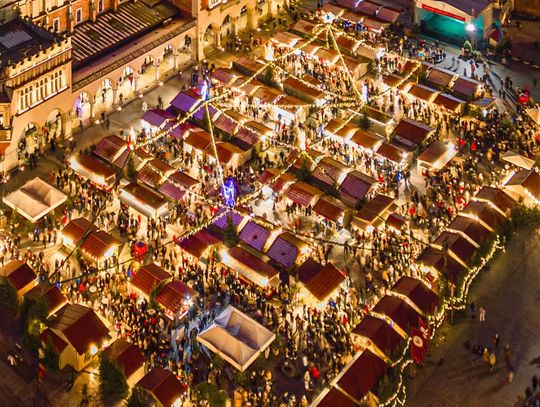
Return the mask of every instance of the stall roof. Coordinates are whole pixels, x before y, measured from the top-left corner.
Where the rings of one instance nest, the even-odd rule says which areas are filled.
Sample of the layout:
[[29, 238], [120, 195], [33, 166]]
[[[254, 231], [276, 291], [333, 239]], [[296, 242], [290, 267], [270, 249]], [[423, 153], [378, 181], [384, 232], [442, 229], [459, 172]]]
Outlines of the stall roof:
[[241, 129], [236, 133], [235, 138], [240, 141], [244, 144], [246, 145], [246, 147], [250, 148], [254, 146], [260, 141], [261, 137], [255, 132], [245, 127]]
[[334, 222], [342, 220], [346, 210], [340, 202], [330, 197], [321, 197], [316, 203], [313, 208], [313, 211], [317, 214], [325, 218]]
[[345, 274], [331, 263], [330, 262], [323, 266], [316, 262], [310, 259], [308, 259], [298, 270], [300, 279], [310, 293], [320, 301], [326, 300], [341, 285], [346, 278]]
[[281, 92], [268, 86], [262, 86], [254, 92], [253, 96], [258, 99], [263, 103], [274, 105], [278, 102], [278, 100], [285, 95]]
[[212, 324], [197, 336], [197, 340], [213, 352], [219, 355], [238, 370], [243, 371], [268, 347], [275, 338], [275, 334], [242, 312], [229, 305], [228, 307], [217, 316]]
[[236, 122], [230, 117], [226, 114], [221, 114], [218, 118], [212, 121], [212, 126], [216, 129], [220, 130], [227, 134], [231, 135], [235, 133], [239, 127], [239, 123]]
[[379, 155], [399, 165], [403, 162], [406, 157], [406, 152], [400, 148], [386, 142], [383, 142], [376, 152]]
[[400, 230], [406, 225], [407, 221], [406, 217], [397, 213], [394, 212], [389, 215], [385, 222], [386, 226], [390, 227], [397, 230]]
[[164, 282], [172, 278], [172, 275], [166, 271], [160, 266], [154, 263], [150, 263], [141, 267], [134, 275], [130, 283], [142, 292], [146, 297], [150, 297], [151, 294], [155, 287]]
[[265, 64], [259, 61], [246, 56], [241, 56], [233, 61], [233, 68], [239, 71], [247, 74], [252, 75], [261, 70]]
[[452, 256], [447, 256], [445, 268], [445, 261], [444, 256], [440, 250], [437, 250], [431, 247], [426, 247], [416, 260], [416, 262], [435, 269], [438, 273], [447, 275], [450, 281], [456, 282], [459, 276], [463, 274], [466, 270], [464, 266], [456, 261]]
[[266, 253], [271, 259], [288, 268], [294, 265], [300, 254], [301, 249], [306, 246], [306, 243], [288, 232], [284, 232], [276, 238]]
[[202, 100], [201, 96], [197, 94], [191, 90], [184, 90], [177, 94], [173, 99], [170, 104], [177, 111], [186, 113], [192, 111], [199, 105]]
[[144, 389], [152, 395], [163, 406], [172, 406], [182, 395], [185, 391], [185, 388], [177, 378], [171, 371], [158, 367], [154, 367], [138, 382], [136, 386]]
[[73, 245], [77, 245], [80, 240], [84, 237], [87, 232], [90, 233], [97, 231], [97, 227], [85, 218], [82, 217], [71, 220], [62, 230], [61, 234], [66, 237], [70, 239]]
[[[243, 93], [252, 96], [259, 88], [266, 86], [261, 82], [253, 79], [248, 82], [246, 78], [239, 78], [233, 83], [232, 87], [238, 91], [243, 92]], [[229, 116], [234, 117], [230, 114], [230, 110], [226, 112]], [[243, 116], [238, 113], [239, 116]]]
[[452, 71], [447, 70], [438, 68], [432, 68], [426, 77], [427, 81], [436, 86], [441, 86], [444, 88], [449, 88], [453, 81], [459, 77], [459, 75]]
[[350, 141], [355, 144], [365, 149], [368, 149], [372, 151], [376, 151], [381, 145], [385, 139], [381, 136], [361, 129], [358, 129], [351, 138]]
[[168, 121], [176, 119], [176, 116], [169, 112], [165, 110], [161, 109], [148, 109], [143, 115], [141, 120], [142, 120], [153, 126], [157, 127], [161, 127], [163, 125]]
[[463, 77], [459, 77], [454, 83], [452, 87], [453, 93], [466, 98], [473, 97], [480, 87], [481, 83], [477, 81]]
[[357, 200], [363, 199], [369, 192], [372, 187], [377, 183], [377, 180], [360, 172], [360, 171], [355, 170], [347, 174], [345, 178], [339, 187], [340, 193], [345, 193], [351, 196]]
[[142, 182], [154, 188], [161, 184], [164, 179], [175, 172], [175, 169], [167, 164], [160, 160], [155, 158], [145, 164], [143, 168], [139, 172], [137, 175], [137, 180]]
[[6, 278], [10, 284], [14, 287], [17, 292], [21, 291], [23, 289], [37, 279], [37, 275], [29, 265], [25, 262], [15, 259], [0, 268], [0, 275]]
[[324, 389], [319, 395], [313, 402], [312, 407], [333, 407], [337, 406], [342, 407], [358, 407], [358, 404], [347, 396], [342, 392], [334, 387], [328, 389]]
[[382, 7], [377, 14], [376, 17], [381, 20], [388, 23], [394, 23], [397, 21], [401, 14], [401, 12], [393, 8], [389, 7]]
[[[232, 164], [235, 157], [237, 157], [243, 154], [244, 150], [234, 144], [227, 142], [217, 142], [215, 146], [217, 153], [217, 157], [222, 164]], [[213, 146], [209, 145], [205, 151], [206, 154], [214, 158], [216, 157]]]
[[235, 81], [242, 76], [241, 74], [231, 69], [221, 67], [217, 69], [211, 74], [212, 79], [214, 79], [220, 82], [225, 85], [230, 86]]
[[47, 304], [47, 308], [48, 316], [53, 314], [67, 303], [67, 299], [57, 286], [49, 284], [42, 282], [34, 287], [25, 294], [26, 297], [36, 300], [40, 298], [44, 298]]
[[182, 240], [178, 243], [181, 248], [199, 259], [210, 246], [218, 244], [220, 241], [215, 237], [207, 231], [203, 229], [190, 236]]
[[506, 184], [506, 186], [520, 186], [527, 190], [536, 200], [540, 200], [540, 174], [538, 174], [534, 168], [530, 170], [521, 170], [517, 172], [510, 178]]
[[471, 216], [477, 218], [490, 228], [495, 229], [501, 224], [504, 219], [504, 215], [499, 212], [488, 203], [486, 202], [472, 201], [467, 204], [462, 213], [467, 216]]
[[268, 280], [278, 276], [279, 272], [278, 270], [263, 260], [259, 257], [251, 253], [247, 250], [239, 246], [235, 246], [228, 250], [228, 254], [238, 262], [257, 273], [262, 275]]
[[370, 31], [374, 31], [379, 32], [386, 28], [389, 24], [389, 23], [372, 18], [366, 17], [362, 22], [365, 27]]
[[514, 208], [517, 204], [517, 202], [505, 192], [499, 188], [484, 186], [472, 199], [476, 201], [480, 201], [489, 202], [499, 209], [499, 211], [506, 214]]
[[435, 98], [440, 92], [436, 90], [420, 84], [413, 84], [409, 90], [408, 93], [415, 97], [415, 98], [420, 99], [429, 103], [432, 103]]
[[367, 16], [375, 16], [378, 11], [381, 7], [381, 5], [376, 3], [372, 3], [368, 1], [361, 1], [355, 9], [355, 11]]
[[476, 247], [466, 239], [459, 234], [455, 233], [446, 230], [441, 233], [433, 243], [434, 246], [442, 250], [446, 242], [448, 246], [448, 251], [451, 253], [464, 264], [469, 264], [473, 257], [476, 252]]
[[239, 234], [239, 239], [251, 247], [261, 252], [271, 234], [271, 231], [266, 228], [255, 221], [251, 220], [246, 223], [242, 229]]
[[433, 314], [437, 308], [438, 302], [438, 295], [428, 287], [421, 281], [404, 275], [391, 289], [391, 291], [404, 295], [421, 310], [424, 314]]
[[101, 258], [106, 257], [111, 248], [118, 246], [120, 242], [110, 234], [104, 231], [96, 231], [91, 233], [90, 233], [81, 245], [80, 249], [85, 253], [96, 259], [103, 259]]
[[337, 64], [340, 58], [339, 57], [339, 53], [335, 51], [322, 47], [320, 48], [319, 48], [315, 54], [317, 57], [329, 63], [329, 64], [333, 65]]
[[76, 162], [81, 166], [85, 167], [88, 170], [106, 179], [110, 177], [115, 175], [115, 171], [110, 167], [102, 161], [90, 155], [85, 154], [81, 154], [75, 158]]
[[156, 296], [156, 301], [163, 307], [168, 310], [175, 316], [184, 303], [184, 302], [196, 297], [198, 293], [180, 280], [174, 280], [165, 284], [158, 294]]
[[345, 10], [345, 9], [339, 6], [334, 5], [334, 4], [327, 3], [323, 5], [322, 10], [322, 11], [326, 13], [330, 13], [338, 17], [342, 15]]
[[63, 306], [48, 323], [49, 329], [61, 332], [66, 340], [73, 346], [79, 355], [83, 355], [90, 351], [91, 345], [100, 345], [110, 338], [108, 329], [93, 309], [77, 304], [71, 304], [69, 303]]
[[383, 82], [389, 87], [393, 87], [403, 80], [403, 78], [395, 74], [391, 74], [387, 75], [383, 75]]
[[212, 138], [211, 134], [204, 130], [190, 133], [190, 135], [186, 138], [185, 143], [202, 152], [208, 148], [212, 142]]
[[295, 48], [300, 50], [304, 53], [313, 56], [321, 47], [322, 46], [314, 42], [309, 42], [304, 40], [300, 40], [297, 44]]
[[[360, 42], [359, 41], [348, 36], [343, 36], [336, 37], [336, 42], [339, 48], [343, 50], [347, 51], [350, 53], [354, 53], [360, 44]], [[344, 9], [339, 8], [342, 10]]]
[[141, 350], [135, 345], [122, 338], [118, 338], [104, 350], [103, 355], [107, 358], [115, 363], [118, 368], [122, 371], [125, 377], [129, 379], [134, 373], [145, 365], [146, 359], [143, 355]]
[[479, 222], [472, 218], [459, 215], [445, 228], [449, 231], [454, 232], [461, 232], [471, 240], [478, 245], [479, 245], [491, 236], [491, 231], [484, 226]]
[[311, 35], [313, 32], [316, 25], [315, 24], [305, 20], [300, 20], [293, 26], [292, 30], [300, 33], [301, 34]]
[[319, 169], [322, 173], [327, 175], [331, 180], [331, 184], [338, 182], [343, 175], [349, 170], [349, 167], [338, 161], [330, 157], [326, 157], [319, 161], [316, 169]]
[[366, 348], [359, 357], [347, 367], [337, 382], [337, 386], [342, 389], [360, 404], [363, 399], [374, 387], [384, 375], [388, 368], [384, 361]]
[[92, 153], [110, 163], [114, 162], [123, 152], [127, 150], [127, 142], [121, 138], [115, 135], [111, 135], [105, 137], [98, 142]]
[[447, 109], [453, 112], [458, 111], [466, 102], [462, 100], [451, 95], [441, 93], [434, 99], [434, 103]]
[[[428, 146], [418, 157], [417, 160], [434, 165], [442, 158], [444, 159], [437, 168], [441, 168], [445, 165], [454, 157], [456, 153], [455, 149], [453, 145], [440, 140], [436, 140]], [[453, 154], [448, 154], [450, 149]]]
[[168, 122], [163, 128], [163, 131], [166, 131], [168, 135], [177, 139], [182, 139], [191, 132], [194, 131], [200, 130], [200, 128], [189, 122], [184, 122], [179, 124], [176, 120]]
[[270, 136], [274, 134], [274, 130], [273, 130], [265, 125], [256, 121], [252, 120], [245, 123], [245, 127], [249, 129], [251, 129], [265, 136]]
[[365, 106], [364, 109], [366, 113], [369, 118], [385, 125], [388, 125], [393, 120], [392, 116], [378, 109], [376, 109], [370, 106]]
[[289, 47], [294, 47], [297, 43], [299, 41], [303, 38], [291, 32], [283, 31], [285, 32], [279, 32], [275, 33], [271, 39], [271, 40], [280, 44], [282, 44]]
[[135, 183], [130, 183], [121, 190], [143, 204], [148, 206], [154, 210], [158, 210], [168, 203], [159, 195], [153, 191], [139, 184]]
[[[217, 218], [212, 224], [220, 229], [224, 229], [227, 227], [229, 218], [231, 219], [234, 226], [237, 227], [241, 224], [244, 219], [243, 215], [233, 210], [229, 210], [222, 207], [217, 213]], [[223, 212], [228, 212], [224, 215]]]
[[325, 131], [333, 134], [336, 135], [338, 131], [342, 128], [347, 125], [347, 121], [343, 119], [339, 118], [333, 118], [326, 124], [324, 129]]
[[374, 222], [379, 218], [384, 217], [385, 212], [389, 210], [394, 203], [394, 199], [386, 195], [378, 194], [366, 204], [357, 212], [356, 217], [365, 221], [369, 223]]
[[284, 82], [283, 80], [283, 85], [285, 89], [291, 91], [295, 91], [308, 97], [308, 99], [319, 99], [324, 97], [324, 93], [323, 91], [307, 85], [303, 82], [293, 77], [288, 77]]
[[363, 22], [365, 16], [357, 13], [353, 11], [347, 10], [341, 15], [341, 19], [350, 21], [350, 22], [355, 24]]
[[259, 179], [263, 184], [269, 184], [270, 188], [277, 193], [280, 193], [292, 183], [296, 181], [296, 175], [286, 172], [280, 175], [281, 170], [277, 169], [269, 169], [264, 172]]
[[405, 118], [400, 120], [393, 133], [395, 138], [402, 144], [410, 150], [414, 150], [421, 144], [434, 132], [433, 128], [421, 122], [409, 118]]
[[388, 295], [385, 295], [376, 305], [373, 309], [374, 312], [385, 315], [395, 323], [405, 332], [409, 332], [410, 327], [418, 326], [418, 322], [421, 315], [413, 308], [404, 301], [397, 297]]
[[292, 201], [301, 206], [306, 207], [313, 204], [316, 199], [324, 193], [321, 190], [302, 181], [297, 181], [289, 187], [287, 189], [285, 192], [285, 196]]
[[393, 353], [398, 347], [403, 339], [385, 320], [374, 317], [370, 315], [366, 315], [358, 325], [352, 330], [352, 334], [364, 337], [368, 339], [384, 353], [387, 357], [391, 357]]
[[4, 204], [17, 211], [27, 219], [34, 223], [62, 204], [68, 199], [67, 195], [52, 186], [38, 177], [35, 177], [13, 192], [3, 197]]

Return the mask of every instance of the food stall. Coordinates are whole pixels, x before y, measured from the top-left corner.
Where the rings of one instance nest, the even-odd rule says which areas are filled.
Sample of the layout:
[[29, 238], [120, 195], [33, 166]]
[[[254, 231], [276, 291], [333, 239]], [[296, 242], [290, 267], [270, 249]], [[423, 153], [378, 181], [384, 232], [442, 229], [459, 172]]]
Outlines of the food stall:
[[72, 157], [70, 161], [71, 167], [75, 172], [79, 176], [89, 180], [97, 187], [110, 191], [112, 188], [116, 180], [116, 174], [114, 170], [106, 164], [98, 159], [90, 155], [82, 154], [76, 157]]
[[131, 183], [121, 189], [119, 200], [129, 206], [129, 207], [145, 216], [155, 219], [159, 217], [164, 217], [168, 216], [168, 202], [160, 195], [146, 187], [136, 183]]

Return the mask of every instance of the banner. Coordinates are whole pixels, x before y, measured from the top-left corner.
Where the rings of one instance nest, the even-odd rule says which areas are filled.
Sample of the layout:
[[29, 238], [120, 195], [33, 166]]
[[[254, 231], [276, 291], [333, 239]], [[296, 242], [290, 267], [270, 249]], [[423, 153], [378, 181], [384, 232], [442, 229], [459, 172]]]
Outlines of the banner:
[[423, 364], [424, 357], [427, 350], [427, 340], [424, 339], [421, 331], [417, 328], [412, 327], [410, 332], [411, 334], [411, 357], [413, 361], [419, 365]]

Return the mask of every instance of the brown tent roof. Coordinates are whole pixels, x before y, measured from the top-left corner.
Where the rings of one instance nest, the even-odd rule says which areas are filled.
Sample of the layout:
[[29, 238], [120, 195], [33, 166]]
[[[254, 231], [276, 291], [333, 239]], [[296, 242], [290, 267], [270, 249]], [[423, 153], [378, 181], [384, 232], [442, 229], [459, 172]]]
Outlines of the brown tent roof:
[[303, 95], [307, 96], [306, 100], [318, 99], [324, 96], [324, 92], [322, 90], [318, 90], [313, 87], [307, 85], [303, 82], [293, 77], [288, 77], [283, 83], [283, 85], [286, 90], [290, 90], [298, 92]]
[[418, 321], [421, 315], [404, 301], [397, 297], [388, 295], [385, 295], [376, 305], [373, 309], [373, 311], [387, 316], [405, 332], [409, 332], [410, 327], [418, 327]]
[[228, 250], [229, 255], [239, 262], [243, 264], [249, 268], [263, 275], [268, 279], [272, 278], [279, 274], [278, 270], [258, 257], [239, 246], [235, 246]]
[[408, 146], [417, 146], [423, 143], [426, 139], [434, 130], [433, 128], [425, 124], [415, 120], [407, 118], [403, 118], [398, 124], [394, 130], [394, 136], [401, 142]]
[[471, 79], [460, 77], [454, 82], [452, 89], [453, 93], [459, 96], [467, 98], [472, 97], [476, 93], [481, 83]]
[[481, 220], [485, 224], [494, 229], [495, 229], [501, 224], [504, 219], [503, 215], [491, 206], [486, 202], [472, 201], [467, 204], [462, 213], [474, 216]]
[[56, 285], [51, 285], [44, 283], [39, 283], [24, 295], [35, 300], [42, 297], [46, 299], [48, 314], [49, 316], [54, 313], [60, 308], [67, 303], [67, 299], [64, 295], [59, 289]]
[[376, 152], [379, 155], [397, 164], [401, 164], [405, 158], [404, 154], [407, 153], [400, 148], [388, 143], [383, 142]]
[[388, 74], [390, 75], [384, 75], [383, 78], [383, 82], [389, 87], [393, 87], [403, 79], [403, 78], [397, 75], [393, 74]]
[[322, 301], [332, 294], [342, 283], [345, 280], [346, 276], [342, 271], [337, 268], [331, 263], [328, 263], [306, 283], [306, 287], [318, 300]]
[[131, 284], [137, 288], [148, 297], [149, 297], [153, 289], [160, 284], [172, 278], [172, 275], [170, 274], [161, 267], [154, 263], [150, 263], [143, 266], [136, 272], [131, 280]]
[[436, 140], [428, 146], [418, 157], [417, 159], [426, 163], [433, 165], [442, 157], [447, 153], [449, 149], [449, 145], [445, 142], [440, 140]]
[[121, 138], [115, 135], [110, 135], [100, 140], [93, 151], [93, 153], [104, 160], [108, 162], [112, 162], [116, 160], [119, 156], [123, 152], [127, 150], [127, 142]]
[[501, 189], [493, 187], [485, 186], [474, 196], [473, 200], [490, 202], [498, 208], [501, 212], [506, 213], [511, 210], [517, 205], [516, 201]]
[[219, 68], [211, 74], [212, 79], [214, 79], [226, 85], [231, 85], [238, 77], [242, 76], [242, 75], [232, 69], [226, 68], [220, 67], [222, 68]]
[[62, 231], [62, 235], [70, 239], [73, 243], [75, 245], [83, 238], [87, 231], [90, 233], [97, 231], [97, 227], [85, 218], [80, 217], [72, 220], [64, 227]]
[[456, 112], [460, 107], [466, 103], [466, 102], [460, 99], [447, 94], [440, 94], [434, 99], [434, 103], [447, 109], [453, 112]]
[[175, 184], [186, 189], [189, 189], [199, 184], [199, 181], [193, 178], [187, 174], [183, 172], [177, 171], [170, 175], [169, 174], [168, 180], [173, 182]]
[[90, 350], [90, 345], [100, 346], [105, 340], [109, 339], [109, 330], [97, 315], [92, 309], [78, 304], [67, 304], [57, 312], [55, 317], [48, 323], [51, 329], [60, 331], [75, 349], [79, 355], [83, 355]]
[[204, 254], [208, 247], [219, 243], [220, 241], [207, 231], [205, 230], [200, 230], [200, 231], [184, 239], [179, 242], [179, 246], [184, 250], [196, 257], [199, 258]]
[[449, 252], [453, 253], [456, 257], [468, 265], [476, 251], [476, 247], [459, 234], [450, 232], [446, 230], [441, 233], [433, 243], [443, 248], [446, 240]]
[[357, 145], [366, 149], [372, 150], [374, 151], [381, 145], [384, 140], [384, 138], [374, 133], [369, 132], [361, 129], [358, 129], [354, 134], [350, 140]]
[[200, 151], [206, 150], [211, 143], [212, 139], [211, 134], [203, 130], [204, 131], [191, 132], [187, 138], [186, 137], [185, 143]]
[[185, 392], [185, 388], [172, 372], [163, 368], [155, 367], [147, 373], [137, 384], [137, 386], [147, 391], [164, 406], [172, 406], [177, 399]]
[[448, 87], [452, 81], [457, 75], [453, 72], [436, 68], [432, 68], [427, 77], [427, 81], [437, 86]]
[[441, 251], [435, 249], [431, 247], [427, 247], [420, 255], [416, 260], [417, 263], [424, 264], [425, 266], [432, 267], [440, 273], [448, 275], [449, 281], [456, 282], [459, 276], [466, 271], [465, 267], [459, 263], [450, 256], [447, 256], [447, 263], [445, 269], [444, 261], [444, 257]]
[[84, 167], [94, 173], [98, 175], [102, 176], [106, 179], [111, 176], [115, 175], [115, 171], [110, 167], [102, 161], [90, 155], [82, 154], [75, 158], [79, 165]]
[[366, 221], [372, 222], [377, 218], [383, 216], [385, 211], [386, 211], [391, 207], [394, 202], [394, 199], [386, 195], [378, 194], [359, 210], [356, 216]]
[[427, 102], [432, 102], [435, 97], [435, 95], [439, 93], [437, 90], [428, 87], [423, 85], [417, 84], [413, 84], [409, 90], [408, 93], [419, 99], [423, 100]]
[[368, 339], [382, 351], [386, 356], [390, 357], [392, 353], [399, 345], [402, 339], [402, 338], [385, 320], [374, 317], [370, 315], [366, 315], [358, 325], [353, 329], [352, 334], [362, 336]]
[[420, 309], [425, 313], [432, 314], [436, 309], [438, 302], [438, 295], [425, 285], [419, 280], [404, 275], [392, 288], [392, 291], [403, 295], [407, 297]]
[[269, 104], [276, 104], [279, 99], [285, 95], [277, 90], [268, 86], [264, 86], [256, 90], [253, 96], [261, 101], [261, 102]]
[[139, 369], [145, 365], [146, 359], [138, 347], [122, 338], [119, 338], [115, 341], [104, 350], [103, 355], [110, 360], [113, 361], [124, 374], [124, 376], [128, 379]]
[[384, 375], [388, 367], [384, 361], [370, 351], [366, 349], [345, 371], [342, 377], [338, 380], [337, 385], [358, 402], [360, 402], [374, 387], [377, 383]]
[[164, 285], [160, 292], [156, 296], [156, 301], [162, 306], [173, 314], [176, 314], [184, 302], [197, 296], [198, 292], [188, 286], [180, 280], [174, 280]]
[[479, 245], [483, 242], [490, 237], [491, 233], [488, 229], [479, 222], [469, 217], [459, 215], [445, 228], [449, 231], [456, 231], [461, 232], [471, 239], [474, 242]]
[[313, 207], [313, 211], [319, 215], [336, 223], [344, 214], [345, 210], [339, 201], [332, 199], [329, 197], [323, 197], [318, 199]]
[[25, 262], [18, 260], [12, 260], [1, 268], [0, 269], [0, 275], [5, 277], [14, 288], [19, 291], [25, 287], [37, 278], [36, 274], [30, 266]]
[[297, 181], [286, 190], [285, 196], [297, 204], [306, 207], [311, 204], [315, 197], [323, 195], [323, 192], [317, 188], [310, 185], [302, 181]]
[[136, 183], [131, 183], [122, 189], [124, 191], [132, 196], [144, 204], [150, 206], [152, 209], [157, 210], [167, 203], [162, 197], [153, 191]]
[[307, 34], [311, 35], [315, 27], [315, 24], [305, 20], [299, 20], [293, 27], [293, 31], [299, 32], [301, 34]]
[[107, 253], [107, 252], [111, 247], [119, 245], [119, 241], [107, 232], [103, 231], [96, 231], [89, 234], [80, 247], [82, 251], [89, 255], [93, 258], [98, 259], [102, 259]]
[[515, 185], [520, 185], [527, 190], [534, 196], [536, 200], [540, 200], [540, 175], [533, 169], [529, 170], [521, 170], [515, 173], [506, 184], [510, 186]]

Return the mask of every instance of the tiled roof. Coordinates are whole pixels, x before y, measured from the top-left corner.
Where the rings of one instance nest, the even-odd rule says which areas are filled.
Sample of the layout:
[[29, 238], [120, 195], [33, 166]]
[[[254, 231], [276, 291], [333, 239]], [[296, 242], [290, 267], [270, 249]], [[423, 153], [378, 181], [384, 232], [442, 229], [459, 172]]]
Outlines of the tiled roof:
[[336, 200], [332, 200], [328, 197], [319, 198], [313, 208], [313, 211], [319, 215], [334, 222], [338, 221], [344, 216], [345, 210], [340, 203], [339, 204]]
[[97, 144], [92, 153], [108, 162], [112, 163], [114, 161], [125, 151], [127, 150], [127, 142], [119, 137], [115, 135], [111, 135], [103, 138]]
[[265, 278], [270, 279], [274, 277], [279, 274], [279, 271], [269, 264], [265, 262], [260, 258], [240, 247], [236, 246], [229, 249], [228, 251], [229, 255], [242, 264], [258, 273], [263, 275]]
[[178, 186], [170, 180], [166, 180], [159, 188], [158, 192], [175, 201], [179, 201], [182, 199], [186, 192], [184, 188]]
[[373, 185], [377, 183], [377, 180], [362, 173], [356, 170], [347, 174], [347, 175], [339, 187], [340, 191], [344, 192], [357, 199], [363, 199], [369, 192]]
[[324, 300], [329, 296], [342, 284], [346, 277], [344, 273], [338, 269], [331, 263], [328, 263], [306, 283], [306, 287], [311, 293], [314, 296], [320, 301]]
[[143, 266], [136, 272], [131, 280], [131, 284], [138, 289], [148, 297], [149, 297], [153, 289], [161, 283], [166, 281], [173, 277], [162, 268], [154, 263], [151, 263]]
[[142, 388], [149, 392], [163, 406], [172, 406], [176, 401], [185, 392], [185, 388], [172, 372], [163, 368], [155, 367], [147, 373], [137, 384], [137, 386]]
[[151, 190], [140, 185], [135, 183], [132, 183], [123, 188], [123, 192], [124, 191], [144, 204], [149, 206], [155, 210], [161, 209], [160, 208], [167, 203], [161, 196]]
[[107, 179], [108, 178], [115, 175], [115, 171], [108, 165], [93, 156], [85, 154], [81, 154], [75, 158], [78, 164], [84, 167], [90, 171]]
[[75, 349], [79, 355], [83, 355], [90, 350], [90, 345], [95, 345], [99, 347], [103, 342], [109, 338], [109, 330], [92, 309], [78, 304], [67, 304], [57, 312], [55, 317], [51, 319], [48, 324], [50, 328], [61, 332]]
[[72, 38], [72, 54], [74, 61], [74, 67], [79, 66], [88, 59], [104, 53], [108, 50], [132, 38], [157, 26], [178, 13], [177, 9], [167, 2], [162, 2], [152, 7], [148, 6], [145, 2], [128, 2], [121, 4], [117, 12], [107, 12], [100, 14], [95, 22], [89, 21], [76, 26]]
[[44, 283], [40, 283], [33, 288], [24, 295], [35, 300], [41, 297], [45, 298], [47, 305], [48, 314], [50, 315], [54, 313], [61, 307], [67, 303], [67, 299], [62, 293], [56, 285], [51, 285]]
[[103, 258], [111, 248], [116, 246], [119, 244], [118, 240], [105, 231], [97, 231], [89, 234], [80, 247], [83, 252], [98, 260]]
[[490, 202], [498, 208], [501, 212], [505, 213], [513, 208], [517, 205], [516, 201], [502, 190], [494, 187], [485, 186], [474, 196], [474, 200], [481, 201], [485, 201]]
[[208, 247], [213, 245], [219, 243], [219, 240], [212, 235], [206, 230], [202, 230], [184, 239], [179, 242], [179, 246], [184, 250], [196, 257], [200, 258], [208, 248]]
[[1, 268], [0, 269], [0, 275], [5, 277], [14, 288], [18, 291], [24, 288], [35, 280], [36, 280], [37, 276], [36, 274], [28, 264], [19, 260], [12, 260]]

